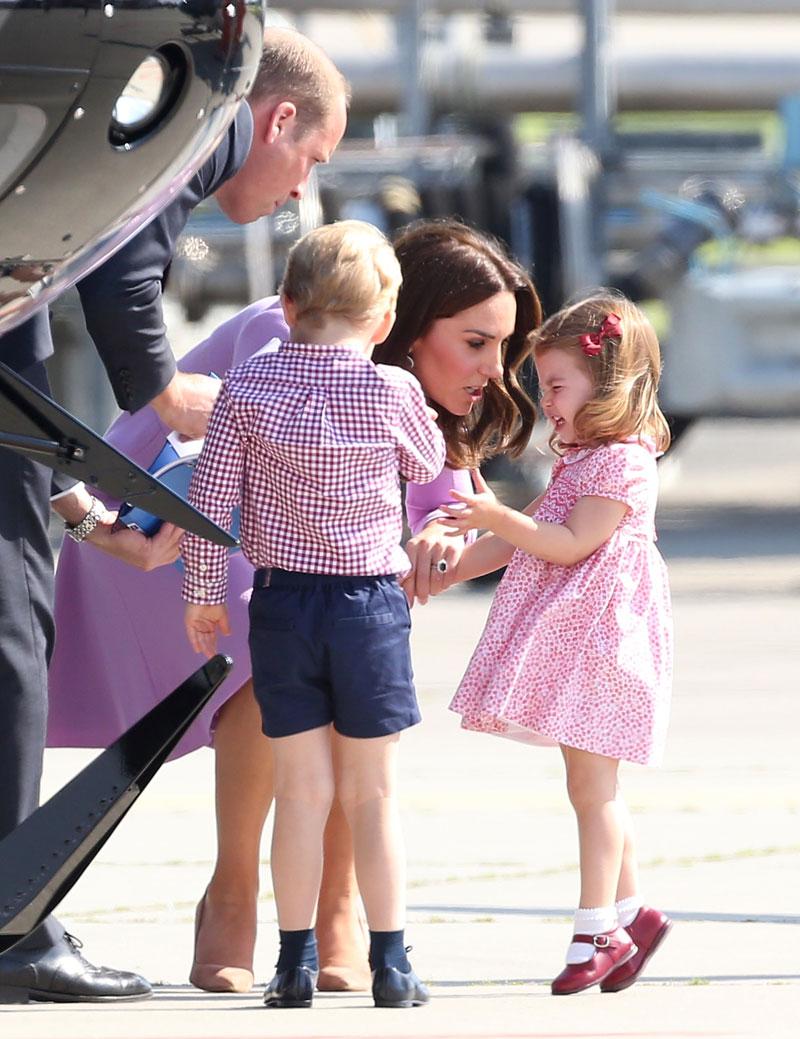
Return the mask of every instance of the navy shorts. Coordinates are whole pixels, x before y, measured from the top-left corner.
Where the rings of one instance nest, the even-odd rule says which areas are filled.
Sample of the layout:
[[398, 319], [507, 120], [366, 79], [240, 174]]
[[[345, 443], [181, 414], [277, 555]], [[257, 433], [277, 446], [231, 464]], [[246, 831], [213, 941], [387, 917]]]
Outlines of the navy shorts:
[[249, 609], [250, 625], [249, 639], [255, 694], [261, 710], [263, 732], [272, 739], [295, 734], [332, 723], [336, 731], [347, 737], [370, 738], [396, 733], [421, 721], [414, 687], [409, 644], [410, 616], [407, 599], [395, 576], [348, 576], [299, 573], [268, 568], [256, 571]]

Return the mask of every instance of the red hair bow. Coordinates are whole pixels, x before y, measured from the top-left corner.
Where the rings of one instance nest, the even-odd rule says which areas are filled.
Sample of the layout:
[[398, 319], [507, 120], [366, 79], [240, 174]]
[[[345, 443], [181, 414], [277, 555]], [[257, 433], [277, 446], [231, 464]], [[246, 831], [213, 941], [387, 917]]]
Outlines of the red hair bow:
[[604, 319], [597, 333], [584, 334], [579, 337], [579, 341], [582, 351], [589, 356], [596, 356], [600, 354], [604, 339], [619, 338], [622, 334], [621, 320], [618, 314], [611, 313]]

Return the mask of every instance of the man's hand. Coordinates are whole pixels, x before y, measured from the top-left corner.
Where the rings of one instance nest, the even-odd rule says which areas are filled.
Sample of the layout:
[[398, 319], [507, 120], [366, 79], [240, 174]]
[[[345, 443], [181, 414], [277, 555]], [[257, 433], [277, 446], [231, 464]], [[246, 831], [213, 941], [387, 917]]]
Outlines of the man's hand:
[[[184, 531], [166, 521], [152, 539], [139, 532], [128, 528], [118, 522], [118, 513], [104, 508], [95, 527], [86, 538], [86, 542], [136, 568], [146, 571], [174, 562], [179, 557], [179, 547]], [[78, 484], [70, 492], [59, 496], [51, 502], [53, 508], [71, 527], [79, 524], [91, 510], [94, 498], [83, 484]]]
[[171, 429], [176, 431], [188, 439], [196, 439], [205, 435], [210, 415], [221, 385], [221, 380], [209, 376], [193, 373], [176, 372], [169, 384], [151, 403], [161, 420]]
[[182, 529], [165, 521], [153, 537], [148, 537], [140, 532], [117, 524], [117, 512], [107, 512], [87, 538], [86, 542], [129, 565], [145, 571], [150, 571], [166, 564], [174, 563], [180, 555], [180, 544], [184, 533]]
[[226, 636], [230, 635], [230, 630], [226, 607], [221, 604], [207, 605], [187, 604], [185, 614], [185, 628], [192, 648], [198, 653], [202, 653], [209, 658], [216, 654], [217, 632]]
[[[412, 570], [401, 583], [411, 606], [416, 601], [423, 605], [427, 603], [429, 596], [435, 596], [448, 588], [453, 582], [455, 568], [464, 546], [462, 541], [455, 539], [440, 525], [439, 521], [434, 521], [429, 524], [417, 535], [409, 540], [404, 547], [412, 564]], [[442, 572], [441, 565], [442, 560], [447, 567]]]

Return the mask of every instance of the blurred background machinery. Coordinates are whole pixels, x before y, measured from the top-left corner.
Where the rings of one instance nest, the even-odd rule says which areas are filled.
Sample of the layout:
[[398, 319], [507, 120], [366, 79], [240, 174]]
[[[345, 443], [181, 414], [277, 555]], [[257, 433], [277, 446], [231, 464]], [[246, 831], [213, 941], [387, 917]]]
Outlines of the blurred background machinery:
[[228, 223], [212, 203], [198, 209], [171, 270], [169, 287], [188, 321], [198, 320], [215, 303], [238, 306], [276, 290], [288, 248], [300, 233], [317, 223], [352, 216], [370, 220], [390, 232], [416, 217], [456, 215], [499, 236], [532, 272], [548, 312], [577, 292], [601, 284], [616, 285], [647, 306], [661, 335], [666, 360], [662, 399], [678, 434], [698, 415], [800, 415], [800, 61], [800, 5], [794, 0], [350, 0], [294, 0], [280, 13], [326, 48], [354, 87], [348, 136], [302, 202], [243, 230]]

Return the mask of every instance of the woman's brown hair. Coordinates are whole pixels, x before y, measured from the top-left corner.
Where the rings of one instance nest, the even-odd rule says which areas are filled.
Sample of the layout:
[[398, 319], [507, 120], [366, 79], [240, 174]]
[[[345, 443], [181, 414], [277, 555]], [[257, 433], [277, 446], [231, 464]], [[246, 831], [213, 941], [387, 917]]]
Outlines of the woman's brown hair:
[[528, 443], [536, 417], [536, 406], [519, 382], [521, 370], [532, 354], [530, 334], [541, 323], [541, 306], [532, 281], [520, 265], [510, 258], [498, 241], [453, 219], [419, 221], [402, 230], [393, 241], [404, 279], [398, 298], [396, 322], [387, 340], [373, 351], [375, 362], [411, 368], [409, 357], [412, 346], [439, 319], [451, 317], [501, 292], [509, 291], [517, 298], [516, 325], [503, 350], [503, 381], [489, 381], [482, 402], [467, 416], [455, 416], [436, 403], [440, 425], [448, 447], [448, 463], [455, 468], [475, 467], [485, 459], [503, 451], [516, 458]]
[[[639, 307], [614, 290], [602, 289], [570, 305], [550, 317], [531, 337], [535, 355], [553, 349], [568, 351], [585, 367], [595, 385], [595, 394], [578, 412], [574, 421], [575, 434], [580, 444], [595, 445], [620, 441], [630, 437], [652, 437], [659, 452], [665, 451], [671, 442], [670, 430], [656, 398], [661, 369], [659, 342], [651, 323]], [[559, 454], [562, 447], [554, 433], [550, 440], [551, 445]]]

